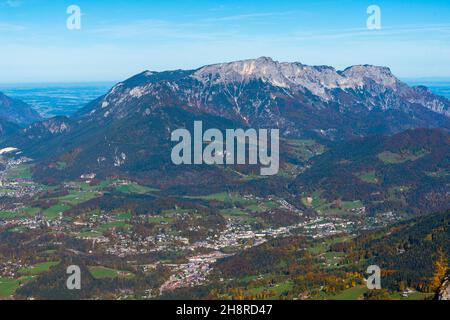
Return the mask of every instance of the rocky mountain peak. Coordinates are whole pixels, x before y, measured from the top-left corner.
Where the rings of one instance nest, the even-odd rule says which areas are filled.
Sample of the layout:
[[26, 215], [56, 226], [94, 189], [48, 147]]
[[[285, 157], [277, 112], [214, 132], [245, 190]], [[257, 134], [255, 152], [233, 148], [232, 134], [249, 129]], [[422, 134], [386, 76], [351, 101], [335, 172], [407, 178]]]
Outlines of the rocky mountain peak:
[[47, 131], [52, 134], [58, 134], [70, 131], [71, 127], [70, 121], [67, 117], [63, 116], [58, 116], [36, 123], [32, 124], [22, 131], [27, 134], [36, 130]]
[[281, 71], [279, 63], [267, 57], [262, 57], [257, 59], [244, 60], [227, 63], [216, 64], [203, 67], [196, 71], [193, 75], [194, 78], [204, 83], [207, 82], [212, 82], [213, 84], [224, 83], [240, 82], [252, 79], [259, 79], [270, 82], [277, 86], [284, 87], [289, 87], [288, 81], [285, 78]]
[[391, 71], [388, 67], [384, 67], [369, 65], [356, 65], [348, 68], [344, 70], [341, 74], [345, 77], [351, 79], [356, 82], [362, 84], [366, 83], [369, 79], [380, 85], [385, 87], [392, 88], [396, 88], [401, 82], [393, 75]]
[[[169, 106], [182, 106], [190, 110], [198, 110], [221, 116], [242, 119], [247, 122], [289, 123], [290, 119], [282, 117], [280, 113], [281, 99], [285, 103], [306, 106], [310, 104], [313, 111], [326, 110], [331, 113], [330, 105], [339, 105], [339, 112], [368, 112], [372, 110], [399, 110], [410, 113], [414, 110], [421, 122], [420, 126], [429, 125], [434, 127], [436, 121], [447, 121], [447, 119], [438, 120], [424, 119], [428, 117], [435, 118], [433, 114], [427, 115], [419, 108], [426, 108], [434, 113], [449, 116], [450, 104], [447, 98], [437, 96], [423, 88], [412, 88], [397, 79], [389, 68], [370, 65], [356, 65], [341, 71], [329, 66], [311, 66], [296, 62], [279, 62], [267, 57], [208, 65], [195, 70], [180, 70], [157, 72], [145, 71], [116, 85], [104, 96], [98, 99], [79, 112], [75, 117], [89, 121], [108, 121], [112, 119], [120, 119], [137, 114], [147, 117], [155, 110]], [[295, 130], [295, 125], [289, 125], [290, 129]], [[296, 111], [301, 114], [303, 108]]]
[[333, 67], [327, 66], [311, 66], [296, 62], [279, 62], [267, 57], [206, 66], [196, 71], [193, 75], [194, 78], [206, 84], [223, 84], [237, 82], [242, 82], [257, 79], [267, 82], [274, 86], [279, 87], [293, 89], [304, 88], [325, 100], [330, 100], [332, 95], [327, 91], [338, 88], [343, 90], [350, 89], [356, 89], [364, 86], [370, 81], [387, 88], [396, 89], [401, 82], [393, 75], [389, 68], [369, 65], [358, 65], [350, 67], [342, 71], [336, 71]]

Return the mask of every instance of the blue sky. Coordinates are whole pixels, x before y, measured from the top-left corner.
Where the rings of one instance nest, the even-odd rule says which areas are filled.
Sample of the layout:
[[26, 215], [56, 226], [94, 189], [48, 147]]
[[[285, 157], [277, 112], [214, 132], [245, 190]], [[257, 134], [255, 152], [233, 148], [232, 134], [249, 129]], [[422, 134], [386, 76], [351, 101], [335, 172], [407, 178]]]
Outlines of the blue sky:
[[[33, 82], [119, 81], [144, 70], [189, 69], [212, 63], [268, 56], [280, 61], [299, 61], [306, 64], [331, 65], [339, 69], [355, 64], [389, 65], [395, 74], [403, 78], [434, 77], [450, 78], [450, 0], [407, 0], [369, 1], [361, 0], [309, 1], [192, 0], [167, 1], [151, 0], [0, 0], [0, 83]], [[82, 29], [69, 31], [66, 27], [67, 6], [77, 4], [82, 10]], [[366, 29], [367, 7], [372, 4], [379, 5], [382, 15], [382, 30], [370, 30]]]

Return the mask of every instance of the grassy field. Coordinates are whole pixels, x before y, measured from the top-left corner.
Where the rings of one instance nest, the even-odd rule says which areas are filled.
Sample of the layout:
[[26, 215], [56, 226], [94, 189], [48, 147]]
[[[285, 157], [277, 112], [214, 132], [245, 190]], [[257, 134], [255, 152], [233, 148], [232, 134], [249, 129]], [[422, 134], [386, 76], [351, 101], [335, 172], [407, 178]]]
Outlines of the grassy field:
[[204, 200], [211, 201], [219, 201], [223, 202], [231, 200], [232, 198], [229, 193], [225, 192], [220, 192], [222, 193], [210, 194], [212, 195], [203, 196], [189, 197], [191, 198]]
[[22, 275], [37, 275], [47, 271], [54, 266], [58, 265], [60, 261], [48, 261], [50, 262], [45, 262], [36, 264], [32, 266], [19, 269], [18, 273]]
[[374, 171], [370, 171], [368, 172], [361, 172], [356, 174], [356, 175], [361, 181], [369, 183], [378, 183], [379, 181], [376, 175], [376, 172]]
[[6, 178], [10, 180], [23, 179], [31, 179], [32, 177], [32, 166], [28, 164], [22, 164], [18, 166], [10, 169], [7, 174]]
[[135, 276], [131, 273], [127, 271], [123, 271], [105, 267], [101, 266], [93, 266], [88, 268], [91, 274], [95, 279], [120, 278], [131, 278]]
[[368, 292], [368, 291], [367, 287], [363, 286], [359, 286], [355, 287], [344, 290], [340, 293], [336, 295], [330, 297], [331, 300], [357, 300], [363, 297], [364, 294]]
[[20, 280], [0, 277], [0, 298], [7, 298], [14, 294], [20, 285]]
[[133, 194], [134, 193], [139, 194], [143, 194], [161, 191], [158, 189], [152, 188], [140, 185], [136, 183], [131, 183], [127, 184], [116, 186], [116, 190], [123, 193]]
[[[263, 294], [269, 299], [278, 299], [284, 294], [286, 294], [293, 289], [294, 285], [292, 281], [288, 280], [289, 281], [280, 282], [275, 284], [271, 286], [265, 286], [267, 285], [241, 288], [245, 296], [257, 296]], [[256, 276], [247, 276], [243, 278], [242, 277], [241, 282], [244, 283], [250, 283], [256, 279]], [[221, 298], [230, 299], [233, 297], [229, 294], [224, 294]]]
[[406, 186], [395, 186], [388, 189], [388, 200], [395, 201], [405, 201], [405, 197], [407, 194], [411, 189], [411, 188], [412, 187], [404, 185]]
[[26, 207], [21, 209], [20, 210], [21, 214], [23, 214], [30, 217], [30, 216], [33, 217], [37, 215], [40, 211], [40, 209], [38, 208]]
[[217, 193], [204, 196], [199, 196], [187, 197], [187, 198], [204, 200], [209, 201], [217, 201], [230, 203], [235, 204], [244, 204], [248, 205], [256, 203], [257, 202], [247, 199], [246, 199], [239, 194], [235, 193], [221, 192], [222, 193]]
[[394, 300], [423, 300], [434, 297], [434, 295], [433, 293], [429, 293], [415, 292], [408, 295], [408, 297], [404, 297], [398, 292], [394, 292], [396, 293], [392, 293], [389, 297], [389, 299]]
[[424, 173], [430, 177], [436, 178], [440, 178], [450, 176], [450, 171], [448, 170], [441, 169], [433, 172], [426, 172]]
[[3, 298], [3, 299], [8, 298], [13, 295], [20, 286], [31, 281], [35, 279], [35, 276], [24, 276], [17, 279], [15, 279], [0, 277], [0, 299]]
[[410, 294], [406, 300], [423, 300], [434, 297], [434, 294], [432, 293], [426, 293], [417, 292]]
[[223, 216], [228, 217], [243, 217], [248, 215], [248, 213], [241, 209], [233, 208], [229, 209], [226, 209], [220, 210], [220, 212]]
[[407, 152], [403, 153], [395, 153], [388, 151], [383, 152], [379, 154], [378, 155], [378, 159], [387, 164], [400, 164], [409, 161], [414, 161], [419, 159], [427, 155], [429, 153], [425, 150], [421, 150], [421, 151], [414, 153]]
[[338, 206], [332, 202], [329, 202], [321, 197], [321, 192], [317, 191], [312, 193], [308, 201], [308, 197], [303, 197], [302, 202], [306, 205], [311, 207], [320, 214], [325, 215], [333, 214], [331, 215], [339, 215], [352, 214], [351, 210], [361, 208], [365, 205], [359, 200], [353, 201], [340, 201]]
[[60, 214], [69, 209], [70, 209], [70, 206], [67, 205], [62, 203], [59, 203], [43, 211], [43, 215], [48, 219], [50, 220], [58, 218]]
[[62, 170], [66, 168], [67, 167], [67, 163], [64, 161], [59, 161], [56, 163], [57, 165], [58, 170]]
[[294, 284], [290, 281], [280, 283], [276, 284], [275, 285], [270, 287], [264, 286], [252, 288], [246, 291], [246, 294], [252, 295], [256, 295], [260, 294], [264, 292], [267, 292], [269, 296], [273, 294], [276, 298], [277, 297], [292, 290]]
[[321, 154], [325, 152], [325, 147], [317, 143], [316, 141], [312, 140], [305, 140], [289, 139], [291, 140], [286, 140], [287, 145], [291, 147], [295, 152], [297, 157], [304, 161], [308, 160], [313, 157]]
[[[311, 196], [302, 198], [303, 203], [308, 206], [310, 206], [314, 208], [317, 208], [321, 206], [326, 205], [327, 202], [323, 199], [321, 197], [322, 192], [320, 191], [314, 191]], [[308, 201], [308, 199], [306, 198], [311, 198], [309, 199], [313, 201]]]
[[94, 191], [82, 191], [70, 190], [68, 195], [62, 196], [55, 199], [59, 202], [51, 207], [45, 209], [28, 207], [20, 210], [29, 216], [34, 216], [41, 211], [46, 218], [50, 220], [58, 218], [60, 214], [61, 214], [68, 210], [72, 207], [79, 204], [87, 201], [99, 196], [98, 192]]
[[110, 186], [111, 182], [110, 180], [103, 180], [105, 181], [101, 181], [99, 184], [93, 185], [92, 185], [84, 181], [74, 181], [70, 182], [69, 186], [75, 190], [82, 191], [101, 191]]
[[75, 234], [79, 238], [89, 238], [98, 237], [102, 235], [102, 233], [101, 232], [93, 231], [83, 231]]
[[[330, 247], [330, 245], [340, 243], [348, 242], [352, 238], [348, 236], [341, 236], [343, 237], [338, 237], [315, 242], [308, 249], [309, 252], [313, 254], [318, 254], [327, 253]], [[332, 253], [335, 254], [339, 254], [337, 253]]]
[[166, 214], [162, 215], [154, 216], [149, 216], [147, 217], [147, 221], [150, 223], [154, 223], [158, 224], [165, 223], [169, 224], [174, 222], [176, 220], [170, 215], [172, 214]]
[[133, 215], [131, 214], [133, 213], [127, 212], [118, 212], [120, 213], [115, 213], [115, 217], [120, 220], [122, 220], [122, 221], [131, 219]]
[[96, 197], [98, 193], [93, 191], [81, 192], [75, 191], [71, 191], [68, 195], [57, 198], [60, 202], [71, 205], [76, 205], [92, 199]]
[[20, 212], [1, 211], [0, 211], [0, 219], [7, 220], [14, 219], [18, 217], [22, 216]]
[[358, 200], [356, 201], [342, 201], [341, 207], [343, 208], [341, 209], [346, 209], [348, 210], [360, 208], [364, 206], [362, 202]]
[[131, 227], [131, 226], [123, 221], [113, 221], [115, 222], [110, 222], [103, 224], [98, 227], [97, 227], [95, 231], [102, 233], [103, 232], [111, 229], [123, 227], [123, 228], [127, 228]]

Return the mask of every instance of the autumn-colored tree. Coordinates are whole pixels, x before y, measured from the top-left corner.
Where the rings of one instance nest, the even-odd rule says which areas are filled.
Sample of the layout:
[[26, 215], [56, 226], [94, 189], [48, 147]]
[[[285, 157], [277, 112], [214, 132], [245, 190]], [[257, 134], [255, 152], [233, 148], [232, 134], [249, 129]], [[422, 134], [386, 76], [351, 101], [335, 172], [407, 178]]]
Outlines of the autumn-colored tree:
[[446, 274], [448, 269], [448, 260], [446, 256], [446, 254], [442, 248], [439, 248], [438, 252], [437, 253], [437, 258], [434, 264], [434, 268], [435, 270], [431, 279], [431, 281], [430, 286], [432, 291], [436, 291], [439, 287], [441, 283], [442, 280]]
[[390, 298], [390, 294], [388, 290], [386, 289], [381, 289], [379, 290], [371, 290], [366, 294], [365, 295], [365, 299], [368, 300], [389, 300]]
[[407, 289], [407, 285], [405, 281], [400, 281], [399, 284], [399, 291], [405, 291]]

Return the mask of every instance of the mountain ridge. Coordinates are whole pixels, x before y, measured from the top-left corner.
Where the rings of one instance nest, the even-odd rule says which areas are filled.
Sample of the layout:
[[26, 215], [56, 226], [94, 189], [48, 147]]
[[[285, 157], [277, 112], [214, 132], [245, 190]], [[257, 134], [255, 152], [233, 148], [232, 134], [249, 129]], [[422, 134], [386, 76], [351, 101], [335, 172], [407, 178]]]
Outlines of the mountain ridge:
[[[40, 177], [55, 175], [74, 178], [89, 172], [108, 174], [147, 172], [153, 178], [162, 172], [176, 172], [170, 165], [171, 132], [180, 128], [191, 128], [195, 120], [202, 120], [205, 128], [279, 128], [282, 138], [309, 138], [327, 141], [343, 141], [371, 135], [392, 135], [409, 129], [424, 128], [439, 128], [450, 131], [450, 118], [438, 112], [447, 111], [450, 103], [447, 99], [434, 95], [422, 87], [411, 88], [396, 78], [388, 68], [365, 65], [351, 67], [339, 72], [332, 67], [322, 66], [311, 67], [298, 63], [278, 63], [268, 57], [207, 66], [194, 70], [180, 70], [159, 72], [145, 71], [117, 84], [105, 95], [91, 102], [71, 117], [58, 117], [34, 124], [7, 138], [7, 144], [19, 148], [27, 155], [42, 162]], [[63, 158], [72, 159], [66, 168], [52, 172], [52, 163]]]
[[[171, 100], [187, 109], [198, 110], [241, 120], [252, 125], [264, 123], [267, 127], [285, 121], [286, 130], [296, 126], [286, 116], [281, 115], [280, 104], [297, 104], [296, 108], [311, 107], [315, 113], [324, 110], [331, 113], [335, 111], [345, 118], [344, 112], [354, 113], [369, 112], [374, 110], [406, 112], [407, 129], [421, 126], [442, 127], [450, 128], [450, 100], [436, 95], [424, 87], [410, 87], [395, 77], [388, 68], [365, 65], [352, 66], [342, 71], [326, 66], [307, 66], [300, 63], [280, 63], [266, 57], [262, 58], [205, 66], [195, 70], [180, 70], [159, 72], [145, 71], [114, 86], [96, 105], [92, 104], [75, 115], [80, 118], [116, 116], [120, 118], [126, 116], [129, 102], [136, 104], [136, 100], [146, 101], [151, 107], [141, 108], [138, 112], [149, 113], [154, 108], [165, 104]], [[334, 128], [319, 128], [325, 130]], [[431, 113], [426, 115], [428, 109]]]
[[10, 97], [0, 92], [0, 119], [12, 123], [22, 126], [25, 126], [38, 121], [42, 120], [42, 118], [37, 111], [36, 111], [30, 106], [24, 102]]

